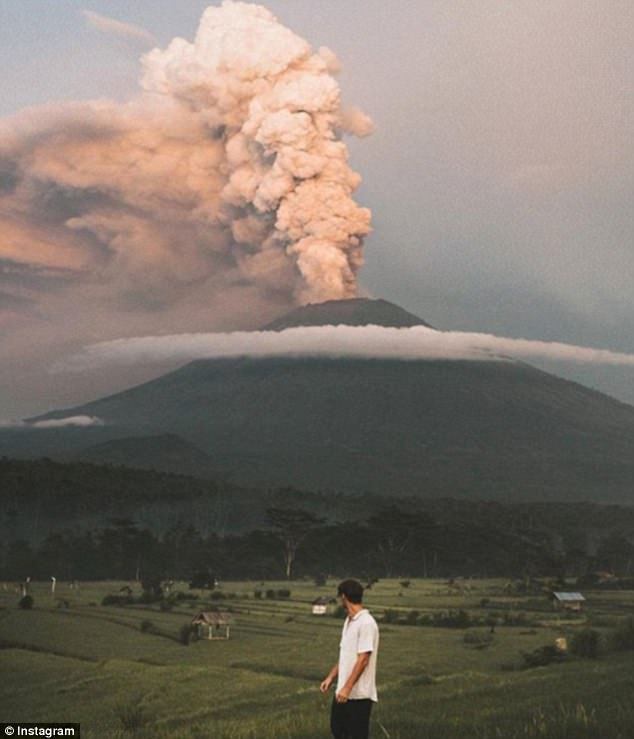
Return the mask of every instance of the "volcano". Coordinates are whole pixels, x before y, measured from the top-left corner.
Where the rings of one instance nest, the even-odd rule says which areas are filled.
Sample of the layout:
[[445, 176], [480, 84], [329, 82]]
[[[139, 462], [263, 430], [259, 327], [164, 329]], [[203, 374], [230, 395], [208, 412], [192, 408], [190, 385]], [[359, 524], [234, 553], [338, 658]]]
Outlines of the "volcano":
[[[219, 475], [236, 483], [267, 487], [292, 485], [304, 489], [433, 497], [463, 497], [508, 500], [581, 500], [634, 503], [634, 407], [518, 361], [468, 360], [419, 360], [297, 357], [243, 358], [197, 360], [152, 381], [78, 407], [46, 414], [46, 419], [79, 415], [98, 416], [106, 425], [93, 428], [29, 432], [21, 436], [22, 453], [91, 455], [91, 447], [98, 445], [103, 460], [108, 439], [119, 438], [116, 454], [134, 460], [134, 449], [153, 447], [139, 444], [138, 438], [174, 434], [206, 455], [200, 474], [212, 465]], [[395, 305], [383, 300], [355, 299], [304, 306], [265, 326], [263, 330], [280, 331], [290, 327], [322, 325], [375, 325], [404, 327], [429, 324]], [[141, 466], [150, 465], [145, 451]]]
[[262, 330], [280, 331], [289, 328], [304, 326], [349, 325], [354, 326], [374, 325], [388, 327], [403, 328], [422, 325], [431, 328], [429, 324], [413, 314], [394, 304], [382, 299], [375, 299], [358, 298], [354, 299], [336, 300], [302, 306], [264, 326]]

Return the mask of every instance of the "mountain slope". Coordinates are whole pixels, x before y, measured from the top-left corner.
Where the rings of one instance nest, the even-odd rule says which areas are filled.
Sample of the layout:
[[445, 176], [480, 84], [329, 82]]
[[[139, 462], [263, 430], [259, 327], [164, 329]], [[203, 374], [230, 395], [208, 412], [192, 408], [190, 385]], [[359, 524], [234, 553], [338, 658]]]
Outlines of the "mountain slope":
[[[634, 503], [634, 408], [587, 388], [514, 361], [441, 361], [290, 357], [199, 360], [150, 382], [79, 407], [49, 414], [46, 418], [84, 414], [103, 418], [107, 426], [80, 432], [101, 441], [114, 437], [175, 433], [213, 458], [216, 474], [240, 484], [279, 485], [396, 495], [413, 494], [427, 497], [456, 496], [513, 500], [587, 500]], [[282, 327], [313, 319], [335, 323], [360, 320], [358, 311], [388, 326], [391, 319], [406, 321], [398, 308], [382, 301], [332, 301], [321, 306], [308, 306], [269, 326]], [[59, 444], [63, 429], [44, 438]], [[77, 445], [77, 431], [69, 445]]]
[[429, 495], [466, 495], [520, 499], [582, 499], [631, 501], [631, 481], [634, 477], [634, 409], [595, 392], [523, 365], [506, 362], [418, 362], [375, 360], [245, 359], [198, 361], [154, 381], [71, 411], [99, 416], [114, 428], [141, 428], [176, 433], [212, 455], [221, 474], [244, 484], [292, 484], [304, 487]]
[[75, 459], [96, 464], [109, 464], [144, 469], [154, 469], [161, 472], [213, 476], [214, 468], [211, 457], [179, 436], [171, 433], [152, 436], [136, 436], [113, 439], [91, 445], [74, 454]]

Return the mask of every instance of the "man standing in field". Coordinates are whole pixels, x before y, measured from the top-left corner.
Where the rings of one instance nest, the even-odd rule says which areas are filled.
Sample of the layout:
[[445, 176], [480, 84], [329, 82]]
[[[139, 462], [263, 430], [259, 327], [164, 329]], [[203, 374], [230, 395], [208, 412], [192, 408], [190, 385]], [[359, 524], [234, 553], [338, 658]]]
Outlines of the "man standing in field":
[[334, 739], [367, 739], [369, 735], [369, 727], [370, 715], [373, 703], [377, 701], [376, 680], [376, 668], [379, 639], [379, 630], [376, 622], [369, 612], [362, 606], [363, 586], [357, 581], [349, 578], [338, 585], [338, 595], [347, 614], [343, 627], [338, 660], [320, 686], [321, 693], [327, 693], [336, 677], [337, 679], [336, 691], [331, 710], [331, 729]]

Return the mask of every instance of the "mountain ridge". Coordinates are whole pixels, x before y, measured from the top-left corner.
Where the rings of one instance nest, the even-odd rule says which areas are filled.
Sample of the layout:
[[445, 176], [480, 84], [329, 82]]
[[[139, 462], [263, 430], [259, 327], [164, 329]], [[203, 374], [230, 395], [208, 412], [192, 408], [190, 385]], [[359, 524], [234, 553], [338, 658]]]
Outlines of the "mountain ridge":
[[[634, 455], [634, 408], [599, 392], [517, 361], [308, 357], [243, 357], [197, 360], [148, 382], [87, 404], [46, 414], [41, 419], [78, 415], [98, 416], [105, 426], [86, 430], [38, 432], [41, 454], [66, 440], [72, 450], [89, 437], [96, 444], [112, 438], [175, 434], [210, 457], [219, 476], [239, 485], [290, 485], [305, 489], [433, 497], [493, 498], [500, 500], [587, 500], [633, 503]], [[312, 320], [370, 320], [369, 315], [388, 321], [423, 321], [386, 301], [359, 299], [301, 308], [269, 325], [278, 330]], [[0, 453], [11, 453], [11, 448], [1, 444]]]

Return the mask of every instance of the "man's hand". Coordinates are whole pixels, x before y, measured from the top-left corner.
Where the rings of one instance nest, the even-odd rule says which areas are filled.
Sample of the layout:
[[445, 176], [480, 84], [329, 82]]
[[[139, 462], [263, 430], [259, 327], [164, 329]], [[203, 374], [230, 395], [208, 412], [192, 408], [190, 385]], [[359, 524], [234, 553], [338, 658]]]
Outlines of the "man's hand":
[[348, 701], [350, 690], [349, 688], [344, 687], [336, 694], [335, 699], [337, 703], [344, 703]]
[[333, 681], [333, 679], [330, 675], [327, 677], [321, 682], [320, 687], [320, 691], [323, 693], [327, 693], [331, 686]]

